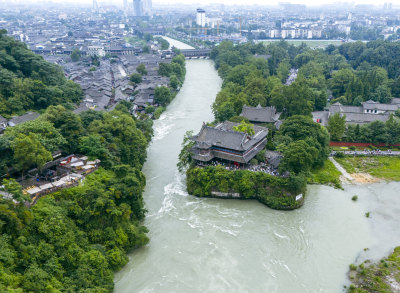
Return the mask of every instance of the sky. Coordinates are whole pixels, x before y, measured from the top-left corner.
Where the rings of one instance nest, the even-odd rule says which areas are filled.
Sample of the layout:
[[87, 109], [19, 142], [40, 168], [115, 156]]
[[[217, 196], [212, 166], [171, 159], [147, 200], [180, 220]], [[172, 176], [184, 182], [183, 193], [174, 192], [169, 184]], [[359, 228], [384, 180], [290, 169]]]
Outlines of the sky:
[[[230, 5], [235, 4], [239, 5], [246, 4], [250, 5], [254, 4], [263, 5], [274, 5], [280, 2], [289, 2], [295, 4], [303, 4], [310, 5], [314, 6], [324, 4], [328, 4], [336, 2], [344, 2], [360, 4], [372, 4], [376, 5], [381, 6], [386, 2], [392, 3], [395, 5], [400, 5], [400, 0], [356, 0], [352, 1], [342, 0], [291, 0], [153, 0], [153, 5], [160, 4], [175, 4], [179, 3], [186, 4], [198, 4], [199, 6], [211, 3], [222, 3], [226, 5]], [[92, 3], [93, 0], [49, 0], [55, 2], [67, 2]], [[100, 3], [112, 3], [116, 4], [124, 0], [96, 0]], [[30, 2], [47, 2], [42, 0], [27, 0]], [[23, 0], [21, 1], [19, 2], [24, 2]]]
[[173, 3], [182, 3], [186, 4], [203, 3], [201, 4], [210, 3], [222, 3], [226, 5], [233, 4], [245, 4], [243, 3], [249, 4], [270, 5], [274, 5], [280, 2], [289, 2], [295, 4], [317, 5], [334, 3], [335, 2], [347, 2], [351, 3], [354, 2], [358, 4], [368, 4], [383, 5], [386, 1], [395, 4], [400, 4], [400, 0], [372, 0], [348, 1], [344, 0], [340, 1], [330, 0], [274, 0], [245, 0], [247, 1], [241, 0], [207, 0], [203, 1], [187, 0], [159, 0], [155, 1], [153, 0], [154, 3], [160, 3], [164, 4]]

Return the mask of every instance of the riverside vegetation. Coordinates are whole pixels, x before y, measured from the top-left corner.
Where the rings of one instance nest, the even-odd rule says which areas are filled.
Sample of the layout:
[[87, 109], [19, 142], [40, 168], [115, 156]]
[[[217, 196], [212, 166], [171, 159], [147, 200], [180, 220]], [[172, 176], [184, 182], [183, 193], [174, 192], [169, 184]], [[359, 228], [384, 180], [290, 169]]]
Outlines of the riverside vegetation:
[[358, 157], [347, 156], [344, 158], [336, 158], [337, 161], [345, 168], [347, 172], [352, 173], [367, 173], [375, 177], [391, 181], [400, 181], [400, 157], [368, 157], [364, 156]]
[[[113, 273], [128, 262], [126, 253], [148, 243], [147, 230], [142, 224], [146, 211], [143, 206], [142, 194], [146, 181], [141, 169], [146, 158], [145, 150], [152, 137], [152, 120], [138, 120], [130, 115], [131, 104], [127, 102], [119, 103], [112, 112], [85, 111], [78, 115], [71, 111], [73, 103], [82, 99], [82, 92], [79, 86], [67, 80], [58, 67], [45, 62], [42, 58], [31, 53], [22, 43], [16, 42], [1, 32], [0, 37], [0, 114], [11, 115], [34, 109], [43, 113], [38, 119], [9, 128], [0, 137], [0, 173], [2, 177], [2, 193], [12, 194], [12, 199], [0, 196], [0, 292], [111, 292], [113, 288]], [[101, 168], [87, 177], [80, 185], [51, 194], [40, 199], [37, 204], [29, 208], [23, 202], [30, 201], [14, 178], [33, 168], [41, 168], [47, 161], [52, 159], [52, 152], [60, 150], [63, 154], [80, 153], [92, 159], [101, 159]], [[52, 101], [47, 95], [56, 98]]]
[[[13, 164], [22, 170], [41, 165], [44, 162], [19, 162], [24, 158], [15, 155], [24, 150], [31, 151], [33, 146], [38, 145], [47, 153], [52, 148], [77, 151], [92, 158], [101, 158], [103, 167], [87, 177], [83, 183], [76, 187], [64, 190], [42, 198], [31, 209], [22, 204], [25, 199], [19, 184], [14, 179], [2, 180], [6, 191], [21, 203], [17, 204], [11, 200], [0, 197], [0, 292], [59, 292], [63, 291], [76, 292], [111, 292], [113, 288], [113, 272], [128, 262], [127, 252], [148, 242], [147, 229], [140, 224], [146, 212], [143, 207], [142, 194], [145, 184], [145, 179], [141, 169], [146, 157], [145, 149], [149, 141], [145, 134], [149, 135], [152, 126], [135, 121], [122, 106], [110, 113], [96, 112], [84, 112], [78, 116], [59, 105], [48, 109], [38, 120], [31, 123], [28, 131], [24, 124], [5, 133], [1, 138], [2, 165]], [[42, 124], [46, 124], [58, 140], [49, 142], [46, 136], [47, 132], [42, 132]], [[72, 131], [73, 135], [68, 136], [69, 132], [62, 134], [65, 130]], [[21, 146], [14, 141], [23, 139]], [[71, 122], [77, 127], [68, 128]], [[4, 162], [6, 152], [10, 157]], [[36, 141], [30, 146], [32, 140]]]
[[349, 277], [353, 284], [348, 288], [348, 292], [353, 293], [359, 293], [378, 292], [383, 293], [398, 292], [399, 288], [400, 278], [400, 247], [395, 248], [393, 253], [386, 258], [382, 259], [379, 263], [371, 263], [370, 261], [366, 261], [358, 266], [354, 265], [350, 265]]

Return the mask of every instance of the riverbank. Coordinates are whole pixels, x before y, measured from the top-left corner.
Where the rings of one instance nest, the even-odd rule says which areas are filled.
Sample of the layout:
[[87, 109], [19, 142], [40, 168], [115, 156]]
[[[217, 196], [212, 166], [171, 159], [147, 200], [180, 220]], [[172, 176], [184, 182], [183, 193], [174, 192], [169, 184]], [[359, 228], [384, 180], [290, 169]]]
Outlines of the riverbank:
[[347, 156], [343, 158], [334, 158], [358, 183], [371, 183], [378, 182], [381, 180], [396, 181], [400, 181], [400, 157], [359, 157]]
[[374, 262], [366, 261], [359, 265], [350, 265], [349, 279], [353, 282], [349, 287], [348, 292], [379, 292], [381, 293], [400, 292], [400, 247], [397, 247], [387, 258], [383, 258], [378, 262]]

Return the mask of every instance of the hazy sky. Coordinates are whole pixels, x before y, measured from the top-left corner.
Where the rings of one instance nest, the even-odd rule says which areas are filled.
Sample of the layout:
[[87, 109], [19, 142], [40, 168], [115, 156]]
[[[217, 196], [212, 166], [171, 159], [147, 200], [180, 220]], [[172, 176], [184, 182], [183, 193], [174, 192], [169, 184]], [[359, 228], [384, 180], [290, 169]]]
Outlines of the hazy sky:
[[153, 3], [161, 3], [165, 4], [172, 3], [183, 3], [187, 4], [196, 3], [223, 3], [227, 5], [232, 4], [250, 4], [269, 5], [273, 5], [279, 2], [287, 2], [299, 4], [314, 5], [326, 4], [330, 3], [339, 2], [347, 2], [351, 3], [353, 2], [363, 4], [368, 4], [383, 5], [386, 1], [395, 4], [400, 4], [400, 0], [370, 0], [348, 1], [344, 0], [340, 1], [330, 0], [244, 0], [206, 0], [202, 1], [188, 0], [159, 0], [155, 1], [153, 0]]
[[[189, 4], [195, 4], [202, 5], [212, 3], [222, 3], [226, 5], [233, 4], [246, 4], [273, 5], [279, 2], [289, 2], [299, 4], [313, 5], [326, 4], [337, 2], [344, 2], [362, 4], [374, 4], [382, 7], [385, 2], [394, 3], [392, 4], [400, 5], [400, 0], [357, 0], [353, 1], [341, 0], [281, 0], [200, 0], [153, 0], [154, 4], [160, 3], [161, 4], [174, 4], [178, 3]], [[67, 2], [92, 3], [93, 0], [49, 0], [52, 2]], [[96, 0], [100, 3], [111, 3], [118, 4], [123, 2], [123, 0]], [[30, 2], [47, 2], [42, 0], [30, 0]], [[134, 0], [128, 0], [130, 2]]]

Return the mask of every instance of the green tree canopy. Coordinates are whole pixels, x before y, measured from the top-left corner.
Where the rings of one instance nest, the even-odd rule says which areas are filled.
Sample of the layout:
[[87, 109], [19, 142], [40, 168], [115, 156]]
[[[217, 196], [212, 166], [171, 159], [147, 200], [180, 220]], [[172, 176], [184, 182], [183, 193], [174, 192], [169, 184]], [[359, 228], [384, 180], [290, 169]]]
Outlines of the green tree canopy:
[[340, 141], [342, 138], [344, 134], [346, 127], [346, 117], [345, 115], [341, 116], [339, 113], [335, 113], [334, 115], [329, 118], [328, 124], [327, 128], [330, 134], [332, 142], [333, 141]]
[[52, 161], [52, 155], [40, 142], [37, 134], [31, 133], [29, 135], [19, 134], [13, 142], [12, 146], [14, 151], [14, 155], [15, 165], [17, 169], [21, 171], [25, 171], [34, 166], [40, 168], [47, 162]]
[[145, 66], [144, 64], [140, 64], [136, 67], [136, 71], [143, 76], [143, 75], [147, 75], [147, 71]]
[[242, 120], [240, 124], [236, 126], [233, 127], [233, 130], [237, 132], [243, 132], [249, 134], [251, 136], [253, 136], [255, 133], [254, 129], [254, 125], [250, 123], [248, 123], [244, 120]]
[[169, 88], [164, 86], [160, 86], [162, 87], [157, 87], [155, 90], [154, 101], [159, 104], [163, 106], [167, 105], [171, 100], [172, 96], [171, 97], [171, 92]]
[[142, 78], [141, 74], [137, 73], [134, 73], [130, 75], [130, 81], [135, 85], [136, 85], [142, 82]]

